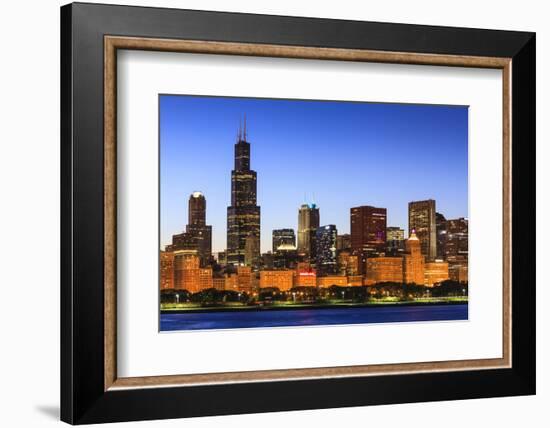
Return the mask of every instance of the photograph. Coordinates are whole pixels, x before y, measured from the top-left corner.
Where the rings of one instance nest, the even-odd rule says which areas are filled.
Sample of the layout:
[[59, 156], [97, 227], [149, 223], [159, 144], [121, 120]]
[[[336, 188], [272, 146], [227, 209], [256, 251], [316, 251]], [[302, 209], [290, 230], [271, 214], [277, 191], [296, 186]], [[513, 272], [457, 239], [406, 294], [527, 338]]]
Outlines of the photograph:
[[468, 320], [468, 105], [440, 105], [209, 96], [178, 94], [159, 94], [159, 289], [160, 331], [259, 328]]

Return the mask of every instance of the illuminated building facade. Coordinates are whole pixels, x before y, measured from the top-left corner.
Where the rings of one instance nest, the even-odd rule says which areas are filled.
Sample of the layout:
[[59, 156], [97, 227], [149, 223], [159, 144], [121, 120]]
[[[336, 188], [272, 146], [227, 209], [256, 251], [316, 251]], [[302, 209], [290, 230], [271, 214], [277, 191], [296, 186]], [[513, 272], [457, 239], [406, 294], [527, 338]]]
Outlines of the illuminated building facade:
[[161, 290], [166, 289], [174, 289], [174, 253], [172, 252], [160, 251], [160, 286]]
[[[246, 120], [245, 118], [244, 131], [239, 130], [235, 150], [234, 169], [231, 174], [231, 205], [227, 210], [227, 264], [239, 265], [252, 264], [254, 260], [259, 260], [260, 254], [260, 208], [257, 204], [257, 172], [250, 169], [250, 144], [247, 140]], [[255, 254], [249, 254], [248, 261], [246, 255], [246, 243], [247, 239], [259, 241], [249, 245]]]
[[354, 254], [361, 257], [360, 268], [363, 269], [366, 258], [380, 255], [385, 252], [386, 242], [387, 214], [386, 208], [379, 208], [371, 206], [352, 207], [350, 213], [351, 235], [351, 247]]
[[248, 266], [237, 266], [237, 288], [239, 292], [245, 292], [249, 293], [253, 291], [253, 274], [252, 269]]
[[198, 255], [196, 250], [179, 250], [174, 252], [174, 287], [177, 289], [184, 289], [192, 293], [195, 293], [208, 288], [212, 288], [212, 268], [200, 268], [200, 258]]
[[317, 286], [320, 287], [329, 287], [334, 285], [339, 286], [347, 286], [348, 284], [348, 280], [346, 276], [334, 275], [327, 275], [329, 276], [317, 277]]
[[351, 286], [362, 286], [367, 284], [364, 284], [363, 276], [361, 275], [354, 275], [346, 277], [348, 278], [348, 285]]
[[286, 268], [293, 269], [296, 265], [299, 260], [299, 257], [295, 246], [287, 244], [279, 245], [278, 249], [274, 255], [273, 262], [273, 267], [280, 269]]
[[316, 283], [317, 278], [316, 271], [307, 263], [298, 263], [295, 271], [294, 282], [294, 287], [314, 287], [318, 284]]
[[290, 290], [293, 286], [294, 280], [294, 271], [290, 270], [261, 270], [260, 273], [260, 288], [277, 287], [281, 291], [286, 291]]
[[277, 251], [280, 246], [285, 246], [285, 248], [289, 246], [296, 248], [296, 239], [294, 229], [287, 228], [285, 229], [276, 229], [272, 231], [272, 253], [278, 252]]
[[426, 262], [424, 268], [424, 284], [431, 287], [444, 281], [449, 279], [449, 268], [448, 263], [443, 261], [438, 260], [431, 262]]
[[316, 267], [319, 276], [329, 275], [333, 275], [337, 273], [336, 239], [337, 235], [337, 230], [335, 225], [327, 225], [318, 228], [316, 234]]
[[450, 279], [462, 283], [468, 283], [468, 258], [463, 256], [458, 256], [456, 257], [448, 257], [447, 260], [449, 267], [449, 275]]
[[434, 260], [437, 255], [436, 222], [436, 207], [435, 200], [430, 199], [428, 200], [409, 202], [409, 237], [414, 232], [419, 240], [422, 254], [429, 260]]
[[445, 258], [460, 257], [468, 258], [468, 220], [464, 218], [459, 218], [457, 219], [451, 219], [446, 221], [446, 239], [444, 249], [444, 254]]
[[386, 227], [386, 239], [387, 247], [386, 247], [388, 255], [394, 256], [404, 252], [405, 248], [405, 244], [404, 229], [397, 227]]
[[320, 217], [319, 208], [314, 204], [309, 205], [304, 203], [299, 209], [298, 222], [298, 253], [312, 260], [315, 260], [315, 242], [316, 232], [320, 224]]
[[370, 285], [382, 282], [391, 282], [402, 283], [404, 278], [403, 275], [403, 257], [377, 257], [375, 258], [368, 258], [366, 261], [366, 266], [365, 285]]
[[339, 274], [353, 276], [358, 275], [359, 271], [359, 256], [352, 254], [350, 250], [343, 250], [338, 252], [337, 261], [338, 259], [338, 270]]
[[234, 291], [239, 291], [238, 288], [238, 279], [237, 281], [238, 276], [235, 272], [231, 274], [226, 274], [224, 280], [225, 278], [225, 284], [224, 282], [225, 290]]
[[213, 277], [212, 280], [212, 287], [218, 290], [222, 291], [226, 289], [225, 287], [226, 278], [224, 277]]
[[413, 231], [406, 243], [406, 253], [403, 259], [403, 279], [405, 283], [414, 283], [418, 285], [424, 284], [424, 270], [425, 258], [421, 252], [421, 245], [420, 241]]

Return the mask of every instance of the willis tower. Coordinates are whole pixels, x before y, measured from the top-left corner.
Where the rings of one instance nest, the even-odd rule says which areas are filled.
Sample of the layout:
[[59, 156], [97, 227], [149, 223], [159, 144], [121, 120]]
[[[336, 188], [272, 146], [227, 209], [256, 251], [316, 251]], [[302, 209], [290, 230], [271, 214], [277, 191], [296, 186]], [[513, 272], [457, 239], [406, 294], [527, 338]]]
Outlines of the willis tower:
[[244, 122], [244, 130], [240, 126], [235, 147], [235, 154], [234, 169], [231, 173], [231, 205], [227, 210], [227, 264], [244, 265], [255, 267], [259, 261], [260, 253], [260, 208], [257, 204], [257, 172], [250, 169], [250, 144], [247, 140], [246, 116]]

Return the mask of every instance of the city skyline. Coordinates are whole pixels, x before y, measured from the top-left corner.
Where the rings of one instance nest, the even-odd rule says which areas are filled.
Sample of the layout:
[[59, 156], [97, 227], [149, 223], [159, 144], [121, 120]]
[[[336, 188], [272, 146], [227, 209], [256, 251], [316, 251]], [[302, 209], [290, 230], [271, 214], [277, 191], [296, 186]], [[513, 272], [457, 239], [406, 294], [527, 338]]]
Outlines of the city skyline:
[[[206, 199], [206, 220], [212, 227], [212, 252], [226, 251], [227, 208], [230, 204], [232, 163], [239, 122], [246, 112], [248, 119], [248, 139], [251, 145], [251, 168], [258, 173], [258, 205], [262, 207], [261, 228], [261, 253], [272, 250], [272, 230], [290, 228], [298, 233], [298, 210], [303, 203], [316, 203], [320, 210], [320, 226], [335, 224], [339, 234], [350, 233], [350, 208], [357, 206], [369, 205], [387, 208], [387, 226], [400, 226], [408, 234], [408, 203], [416, 200], [437, 199], [437, 210], [449, 218], [468, 217], [467, 190], [467, 107], [286, 100], [161, 95], [160, 100], [160, 155], [161, 249], [171, 242], [171, 236], [183, 232], [188, 217], [187, 202], [189, 195], [196, 191], [202, 192]], [[302, 192], [312, 196], [300, 198]]]

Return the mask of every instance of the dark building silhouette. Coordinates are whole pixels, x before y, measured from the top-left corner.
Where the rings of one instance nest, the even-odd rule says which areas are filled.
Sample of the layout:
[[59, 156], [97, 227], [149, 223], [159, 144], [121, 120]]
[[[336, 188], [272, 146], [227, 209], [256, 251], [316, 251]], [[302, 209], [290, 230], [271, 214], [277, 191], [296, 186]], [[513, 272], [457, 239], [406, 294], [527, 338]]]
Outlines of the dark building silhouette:
[[277, 229], [273, 230], [272, 235], [272, 252], [275, 253], [281, 245], [296, 247], [296, 239], [295, 234], [293, 229], [288, 228], [286, 229]]
[[347, 250], [351, 248], [351, 235], [349, 234], [342, 234], [337, 236], [336, 246], [337, 250]]
[[[235, 146], [235, 152], [234, 169], [231, 173], [231, 205], [227, 210], [227, 263], [235, 265], [251, 265], [260, 259], [260, 208], [257, 204], [257, 172], [250, 169], [250, 144], [247, 140], [246, 118], [245, 117], [244, 130], [240, 128]], [[246, 250], [248, 246], [248, 258]]]
[[391, 256], [396, 256], [401, 254], [405, 251], [405, 246], [404, 229], [397, 227], [387, 227], [386, 231], [387, 253], [386, 255]]
[[337, 252], [336, 247], [337, 229], [335, 225], [328, 225], [317, 228], [316, 237], [315, 241], [316, 249], [316, 267], [318, 276], [328, 275], [332, 275], [336, 274], [338, 270], [337, 261]]
[[319, 208], [314, 204], [309, 205], [304, 203], [299, 209], [298, 224], [298, 244], [297, 249], [299, 254], [302, 255], [311, 260], [315, 260], [315, 244], [316, 232], [319, 227], [320, 219]]
[[379, 256], [386, 251], [386, 244], [387, 212], [386, 208], [379, 208], [371, 206], [352, 207], [350, 213], [351, 247], [353, 254], [360, 257], [359, 269], [362, 273], [364, 269], [366, 258]]
[[461, 256], [467, 259], [468, 257], [468, 219], [462, 218], [452, 219], [446, 221], [446, 237], [444, 251], [445, 258], [448, 258]]
[[443, 214], [436, 212], [436, 240], [437, 242], [436, 247], [436, 251], [437, 259], [445, 259], [445, 248], [447, 228], [447, 221]]
[[409, 236], [411, 236], [414, 231], [420, 242], [421, 253], [430, 261], [435, 259], [437, 255], [436, 220], [436, 207], [435, 200], [430, 199], [428, 200], [409, 202]]
[[204, 196], [201, 192], [195, 192], [190, 195], [188, 206], [188, 224], [193, 225], [206, 225], [206, 200]]

